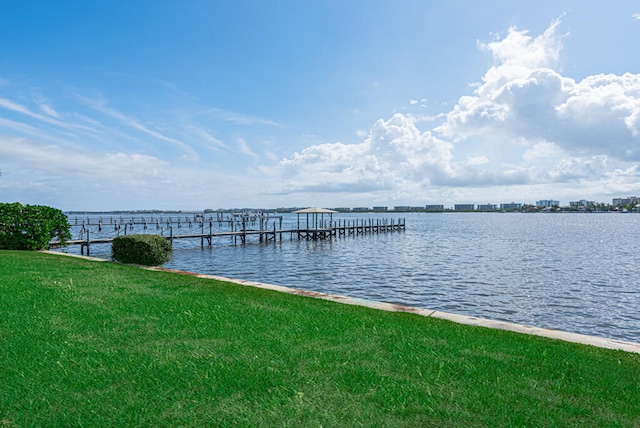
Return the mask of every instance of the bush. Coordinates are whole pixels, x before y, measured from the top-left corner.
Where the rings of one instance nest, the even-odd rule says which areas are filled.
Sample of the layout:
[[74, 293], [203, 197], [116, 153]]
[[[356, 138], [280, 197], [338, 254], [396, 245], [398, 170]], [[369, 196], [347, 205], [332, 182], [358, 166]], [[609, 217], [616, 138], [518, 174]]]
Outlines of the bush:
[[124, 263], [130, 263], [151, 266], [155, 266], [167, 263], [170, 259], [172, 250], [171, 243], [165, 238], [159, 235], [141, 234], [133, 234], [135, 235], [120, 236], [113, 239], [112, 246], [112, 259]]
[[70, 227], [67, 217], [58, 209], [46, 206], [34, 205], [24, 205], [17, 203], [0, 203], [0, 249], [23, 250], [39, 250], [47, 248], [52, 239], [57, 238], [63, 246], [65, 241], [71, 238]]

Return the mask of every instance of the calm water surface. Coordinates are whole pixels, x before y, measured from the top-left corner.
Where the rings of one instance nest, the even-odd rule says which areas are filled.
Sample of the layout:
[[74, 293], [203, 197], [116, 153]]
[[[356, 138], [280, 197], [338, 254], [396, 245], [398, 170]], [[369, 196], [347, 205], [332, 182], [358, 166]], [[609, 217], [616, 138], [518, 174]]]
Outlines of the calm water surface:
[[[212, 248], [200, 248], [198, 240], [175, 241], [172, 259], [166, 267], [381, 301], [573, 332], [640, 342], [640, 256], [637, 240], [640, 230], [640, 214], [544, 214], [456, 213], [424, 214], [342, 215], [333, 219], [406, 218], [406, 232], [344, 237], [327, 241], [290, 241], [286, 234], [281, 242], [260, 245], [254, 237], [248, 245], [233, 245], [230, 239], [218, 239]], [[108, 255], [108, 247], [93, 246], [92, 255]], [[284, 224], [295, 224], [295, 215], [287, 215]]]

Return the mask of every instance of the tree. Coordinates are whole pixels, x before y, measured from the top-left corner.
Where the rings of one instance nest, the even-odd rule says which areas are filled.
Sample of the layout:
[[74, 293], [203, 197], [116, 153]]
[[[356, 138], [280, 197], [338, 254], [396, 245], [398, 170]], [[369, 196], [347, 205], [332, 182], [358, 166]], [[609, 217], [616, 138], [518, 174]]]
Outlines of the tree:
[[0, 203], [0, 249], [25, 250], [39, 250], [47, 248], [52, 238], [56, 238], [62, 243], [71, 238], [70, 227], [67, 217], [58, 209], [46, 206], [34, 205], [24, 205], [17, 203]]

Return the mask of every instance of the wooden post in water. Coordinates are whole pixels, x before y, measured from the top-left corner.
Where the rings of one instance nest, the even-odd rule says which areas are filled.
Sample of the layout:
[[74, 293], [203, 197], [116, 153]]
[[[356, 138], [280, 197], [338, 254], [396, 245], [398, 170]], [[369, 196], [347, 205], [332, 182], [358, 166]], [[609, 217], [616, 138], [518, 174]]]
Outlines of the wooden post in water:
[[[232, 238], [234, 245], [237, 244], [237, 238], [235, 234], [234, 234]], [[234, 232], [235, 226], [235, 221], [231, 222], [231, 231]]]
[[243, 232], [242, 243], [245, 244], [246, 244], [246, 219], [243, 215], [242, 222]]
[[262, 243], [265, 238], [267, 242], [268, 240], [268, 235], [264, 234], [264, 237], [262, 231], [267, 229], [267, 223], [263, 216], [260, 216], [260, 223], [259, 228], [260, 232], [259, 237], [259, 242]]

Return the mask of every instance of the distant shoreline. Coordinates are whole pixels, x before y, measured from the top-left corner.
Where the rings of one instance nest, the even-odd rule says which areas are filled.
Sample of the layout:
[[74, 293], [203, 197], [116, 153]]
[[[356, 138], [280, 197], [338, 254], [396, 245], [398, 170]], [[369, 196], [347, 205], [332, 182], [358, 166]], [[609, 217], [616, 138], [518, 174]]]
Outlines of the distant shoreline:
[[[592, 210], [588, 209], [559, 208], [555, 210], [546, 211], [541, 209], [527, 210], [502, 210], [498, 209], [494, 210], [457, 210], [453, 209], [431, 210], [422, 209], [394, 210], [360, 210], [356, 211], [336, 210], [340, 214], [392, 213], [425, 213], [429, 214], [450, 213], [496, 213], [500, 214], [509, 213], [519, 213], [528, 214], [535, 213], [554, 214], [563, 213], [580, 214], [611, 213], [638, 213], [638, 211], [630, 211], [626, 212], [618, 209], [596, 209]], [[239, 209], [199, 210], [126, 210], [104, 211], [89, 211], [82, 210], [62, 211], [67, 215], [72, 215], [76, 216], [85, 215], [142, 215], [165, 214], [181, 214], [198, 215], [220, 213], [245, 212], [280, 213], [288, 215], [301, 208], [273, 209], [255, 209], [241, 208]]]

